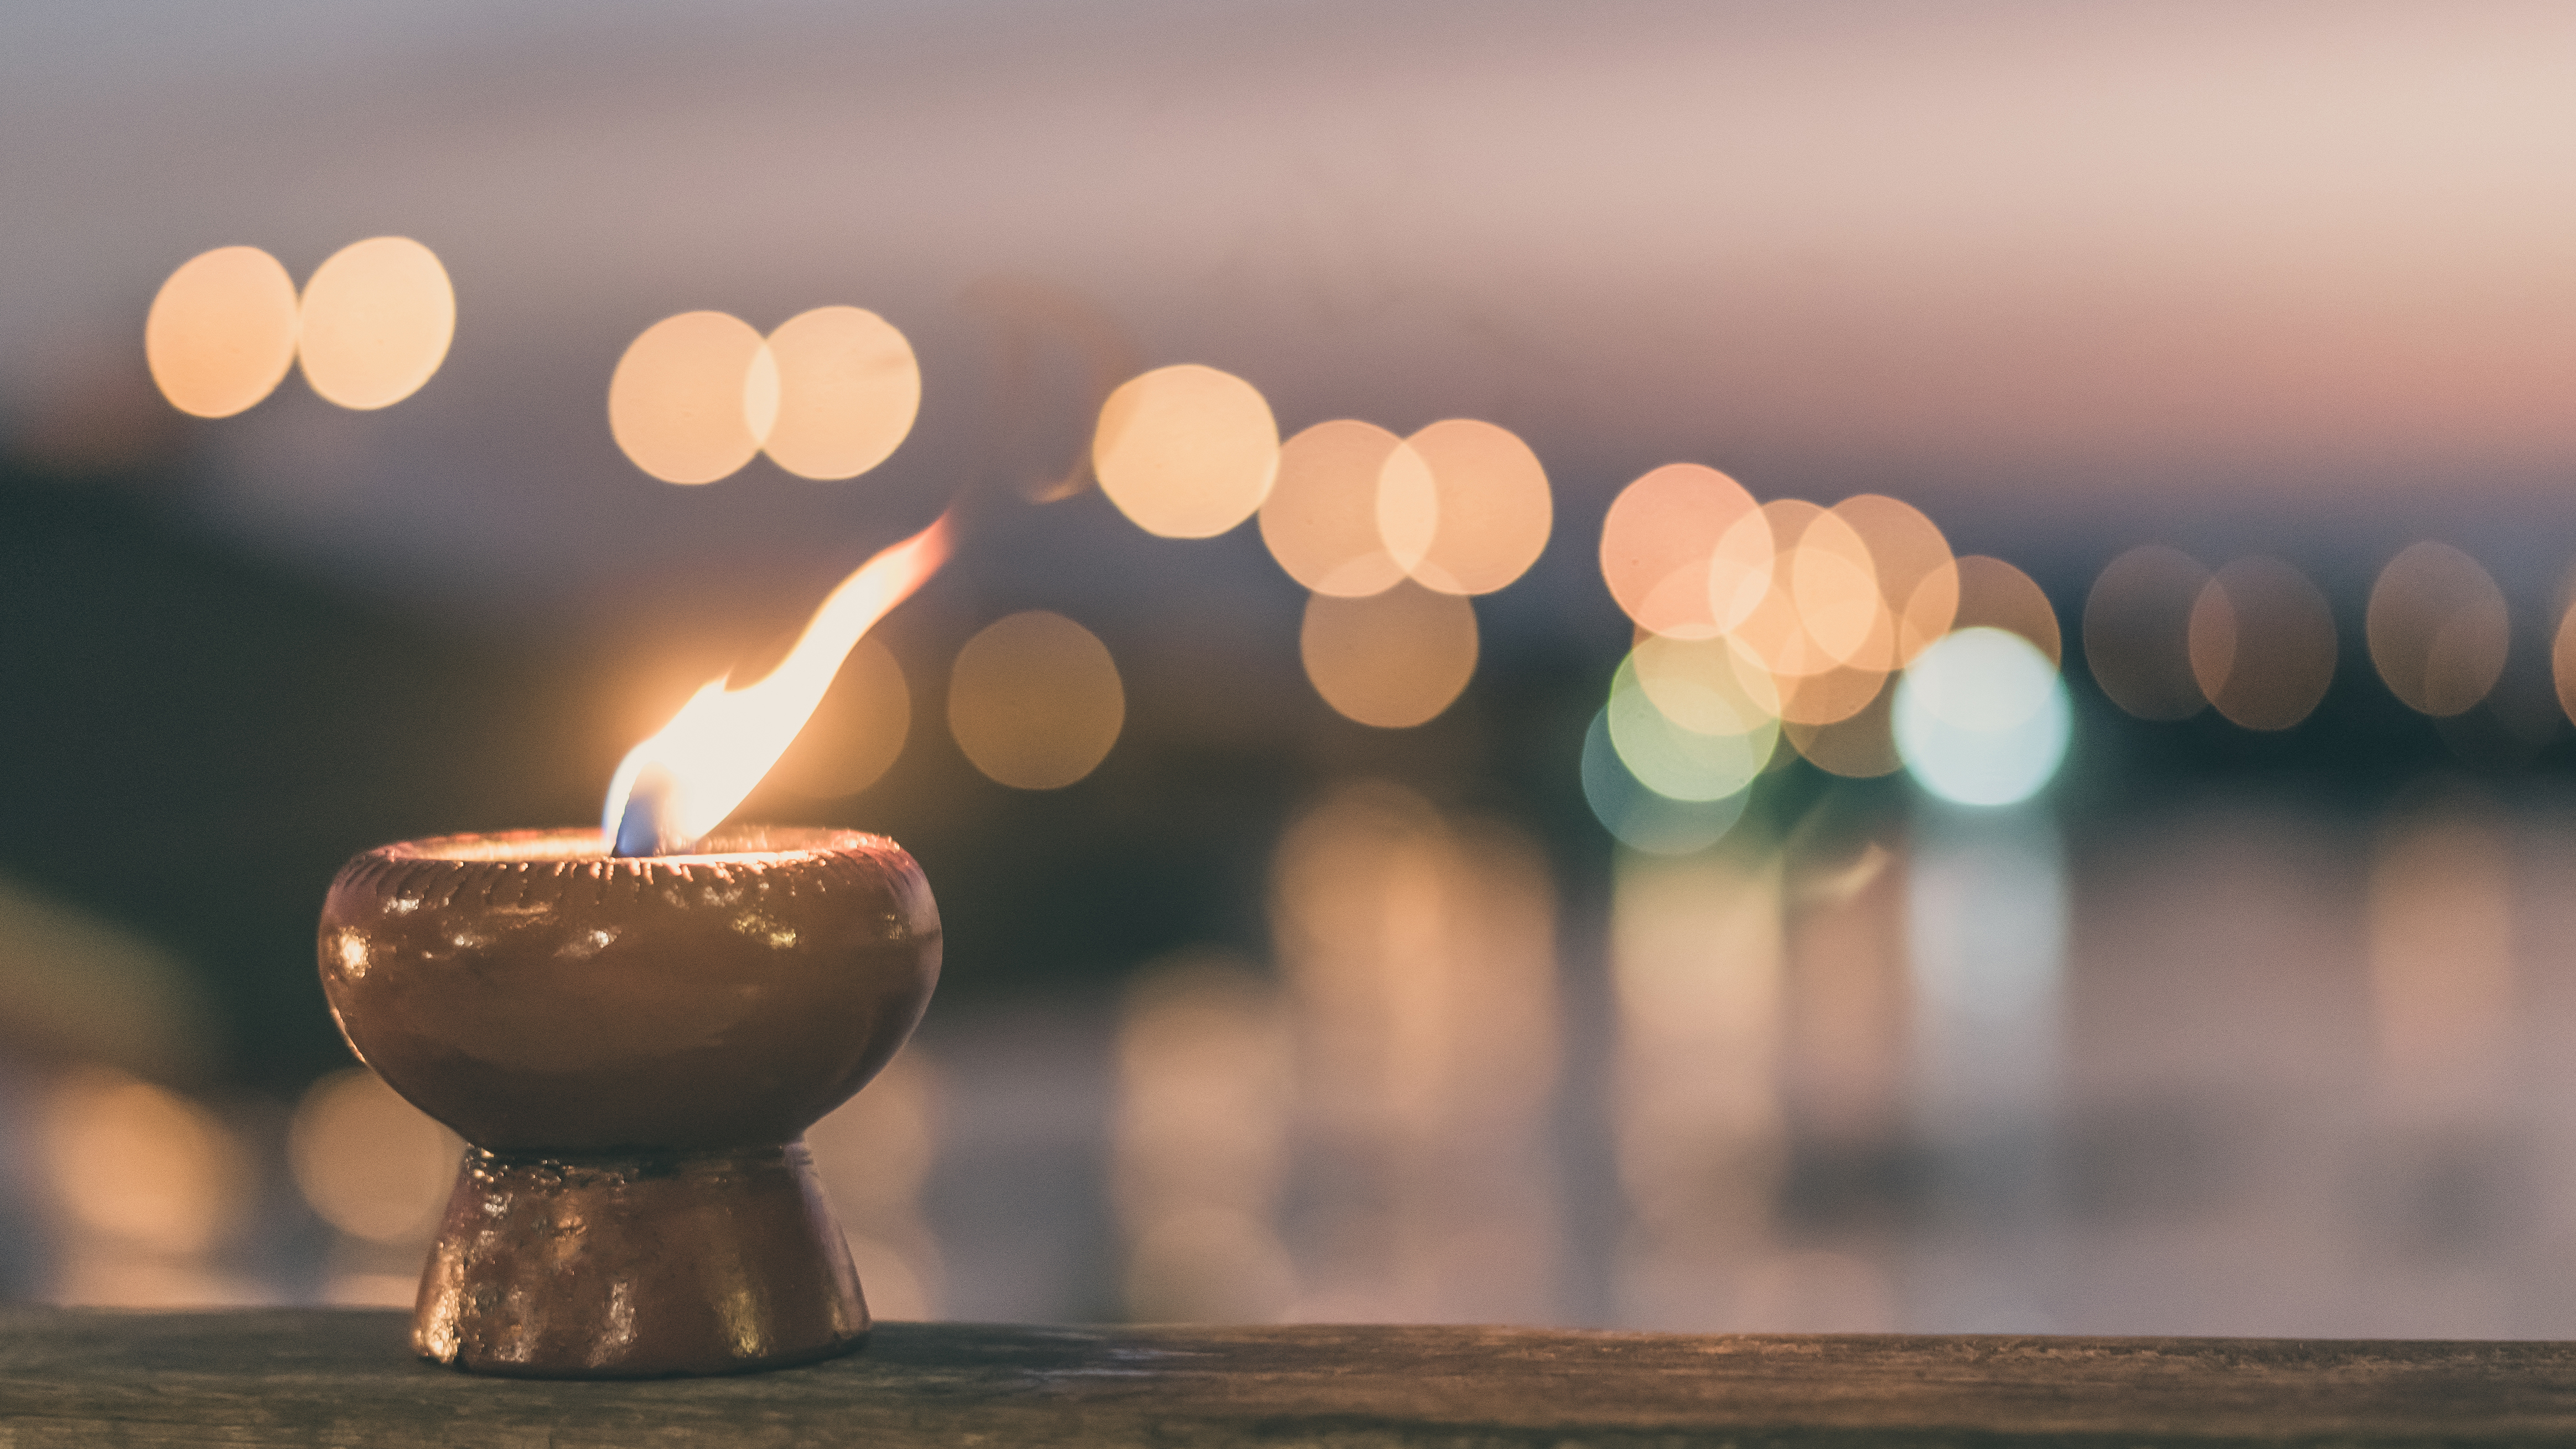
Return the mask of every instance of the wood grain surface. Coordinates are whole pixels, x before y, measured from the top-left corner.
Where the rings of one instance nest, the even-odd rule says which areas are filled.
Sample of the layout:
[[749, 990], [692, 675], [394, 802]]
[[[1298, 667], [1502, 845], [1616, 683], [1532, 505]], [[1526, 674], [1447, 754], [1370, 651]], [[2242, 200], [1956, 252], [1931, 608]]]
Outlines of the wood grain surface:
[[861, 1354], [822, 1365], [732, 1378], [590, 1384], [473, 1378], [412, 1359], [401, 1313], [286, 1310], [181, 1314], [0, 1308], [0, 1446], [413, 1446], [984, 1445], [1666, 1446], [1671, 1445], [2319, 1445], [2576, 1443], [2576, 1346], [2544, 1343], [1855, 1336], [1686, 1336], [1463, 1327], [1068, 1328], [964, 1324], [882, 1324]]

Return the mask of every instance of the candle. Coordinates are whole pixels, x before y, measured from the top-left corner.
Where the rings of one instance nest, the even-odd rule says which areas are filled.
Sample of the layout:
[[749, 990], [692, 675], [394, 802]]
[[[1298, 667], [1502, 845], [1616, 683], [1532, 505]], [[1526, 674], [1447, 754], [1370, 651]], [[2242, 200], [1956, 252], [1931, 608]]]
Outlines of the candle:
[[391, 1086], [471, 1144], [422, 1279], [413, 1342], [422, 1355], [466, 1370], [527, 1376], [616, 1377], [727, 1372], [813, 1361], [858, 1346], [869, 1324], [861, 1289], [799, 1140], [807, 1127], [859, 1090], [897, 1051], [925, 1009], [942, 959], [940, 919], [922, 871], [895, 841], [854, 831], [721, 825], [793, 738], [857, 637], [937, 568], [949, 545], [945, 521], [868, 562], [830, 597], [778, 669], [744, 690], [712, 683], [620, 767], [607, 804], [610, 827], [457, 835], [378, 847], [345, 865], [327, 895], [319, 935], [322, 981], [336, 1021], [354, 1051]]

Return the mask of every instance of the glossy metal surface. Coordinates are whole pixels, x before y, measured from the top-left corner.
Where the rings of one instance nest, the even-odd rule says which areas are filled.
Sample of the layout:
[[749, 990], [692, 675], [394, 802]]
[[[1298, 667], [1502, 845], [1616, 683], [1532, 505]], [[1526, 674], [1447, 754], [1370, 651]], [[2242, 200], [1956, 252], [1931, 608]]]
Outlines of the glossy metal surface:
[[424, 1354], [474, 1370], [563, 1377], [722, 1372], [808, 1360], [855, 1345], [867, 1322], [837, 1229], [813, 1192], [796, 1138], [880, 1070], [914, 1027], [936, 981], [942, 940], [935, 906], [917, 865], [891, 840], [854, 832], [734, 828], [711, 838], [703, 855], [610, 859], [597, 831], [528, 832], [425, 840], [371, 850], [343, 868], [326, 901], [319, 938], [323, 987], [350, 1046], [400, 1093], [474, 1144], [423, 1285], [415, 1335]]
[[426, 1357], [472, 1370], [497, 1374], [639, 1376], [737, 1371], [815, 1361], [857, 1345], [870, 1326], [858, 1282], [800, 1145], [723, 1154], [571, 1160], [505, 1158], [470, 1150], [425, 1273], [413, 1329], [414, 1348]]

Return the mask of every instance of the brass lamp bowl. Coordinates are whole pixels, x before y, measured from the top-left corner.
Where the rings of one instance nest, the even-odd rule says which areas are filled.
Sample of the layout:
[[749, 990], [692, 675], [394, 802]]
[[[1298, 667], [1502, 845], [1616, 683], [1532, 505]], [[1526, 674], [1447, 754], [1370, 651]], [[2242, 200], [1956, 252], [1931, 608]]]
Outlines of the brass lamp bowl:
[[627, 1377], [730, 1372], [812, 1361], [857, 1347], [870, 1323], [842, 1238], [816, 1187], [800, 1134], [879, 1072], [915, 1027], [937, 980], [942, 942], [936, 907], [918, 865], [891, 839], [851, 831], [730, 827], [688, 855], [612, 859], [593, 829], [425, 838], [362, 853], [337, 875], [318, 932], [323, 988], [347, 1042], [390, 1086], [471, 1144], [422, 1279], [413, 1342], [424, 1356], [475, 1372], [548, 1377]]

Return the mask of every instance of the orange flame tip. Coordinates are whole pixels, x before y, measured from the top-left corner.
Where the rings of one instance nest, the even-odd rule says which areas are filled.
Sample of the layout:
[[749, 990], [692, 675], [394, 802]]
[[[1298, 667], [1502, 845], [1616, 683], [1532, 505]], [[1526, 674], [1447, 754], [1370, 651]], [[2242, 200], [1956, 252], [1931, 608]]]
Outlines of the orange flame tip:
[[821, 701], [847, 655], [864, 633], [936, 573], [953, 551], [953, 508], [921, 532], [871, 557], [828, 595], [784, 659], [761, 681], [741, 688], [728, 688], [726, 676], [707, 682], [661, 730], [636, 745], [620, 763], [607, 792], [602, 826], [619, 855], [681, 852], [710, 833], [741, 804], [788, 748]]

